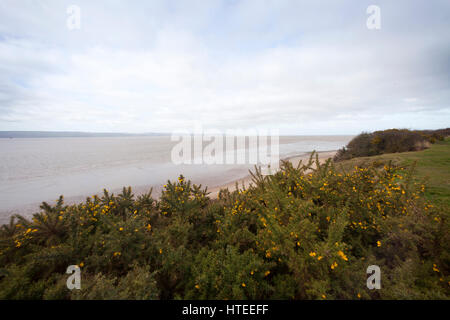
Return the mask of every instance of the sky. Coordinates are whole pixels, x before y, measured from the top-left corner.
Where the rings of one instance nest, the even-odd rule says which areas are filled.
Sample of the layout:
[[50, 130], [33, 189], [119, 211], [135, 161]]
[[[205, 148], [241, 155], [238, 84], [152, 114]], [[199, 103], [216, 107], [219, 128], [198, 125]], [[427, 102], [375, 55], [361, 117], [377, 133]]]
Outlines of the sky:
[[[413, 0], [380, 1], [258, 0], [121, 1], [115, 0], [82, 1], [78, 0], [0, 0], [0, 130], [78, 131], [101, 132], [172, 132], [176, 130], [191, 130], [198, 123], [206, 129], [276, 129], [282, 134], [350, 134], [391, 128], [434, 129], [450, 127], [450, 0], [417, 1]], [[369, 29], [366, 21], [373, 15], [366, 8], [375, 4], [380, 10], [379, 29]], [[76, 12], [67, 9], [73, 5], [79, 8], [79, 28], [74, 27]]]

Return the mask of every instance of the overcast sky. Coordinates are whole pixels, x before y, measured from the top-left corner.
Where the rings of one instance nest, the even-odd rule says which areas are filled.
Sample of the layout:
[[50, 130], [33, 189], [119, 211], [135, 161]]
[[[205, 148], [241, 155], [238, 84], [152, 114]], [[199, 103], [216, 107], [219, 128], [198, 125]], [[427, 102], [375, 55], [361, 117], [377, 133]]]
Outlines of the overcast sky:
[[[0, 130], [44, 130], [110, 132], [169, 132], [180, 129], [191, 129], [195, 121], [210, 129], [278, 128], [283, 134], [354, 134], [364, 131], [392, 128], [434, 129], [450, 126], [450, 0], [412, 1], [362, 1], [272, 0], [236, 1], [203, 0], [157, 1], [0, 0]], [[371, 30], [366, 27], [367, 7], [373, 3], [381, 8], [381, 30]], [[77, 5], [81, 10], [81, 29], [71, 29], [67, 27], [69, 5]]]

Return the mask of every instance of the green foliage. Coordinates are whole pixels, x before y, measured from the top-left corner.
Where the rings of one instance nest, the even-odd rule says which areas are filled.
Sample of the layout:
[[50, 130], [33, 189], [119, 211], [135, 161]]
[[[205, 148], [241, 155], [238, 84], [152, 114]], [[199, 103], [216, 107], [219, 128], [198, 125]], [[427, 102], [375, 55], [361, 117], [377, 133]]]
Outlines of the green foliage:
[[446, 136], [450, 135], [450, 128], [432, 131], [430, 130], [424, 131], [412, 131], [405, 129], [392, 129], [381, 131], [376, 131], [372, 133], [362, 133], [351, 140], [347, 146], [337, 152], [334, 158], [335, 161], [339, 161], [346, 160], [357, 157], [371, 156], [389, 153], [393, 153], [413, 151], [417, 151], [425, 149], [437, 141], [442, 141]]
[[[231, 192], [222, 189], [217, 199], [210, 199], [206, 189], [192, 184], [181, 175], [177, 181], [168, 182], [158, 200], [152, 199], [151, 192], [135, 197], [129, 187], [117, 196], [104, 190], [102, 197], [95, 196], [80, 204], [65, 206], [62, 196], [54, 207], [44, 203], [31, 220], [16, 216], [0, 229], [0, 299], [397, 299], [448, 299], [450, 284], [449, 212], [436, 209], [424, 196], [426, 187], [416, 179], [414, 166], [373, 163], [347, 170], [335, 167], [331, 160], [324, 164], [311, 160], [294, 168], [288, 161], [283, 163], [280, 171], [271, 176], [263, 176], [257, 169], [253, 174], [253, 183], [249, 188]], [[380, 266], [382, 273], [382, 290], [368, 290], [366, 286], [366, 267], [373, 264]], [[67, 290], [65, 268], [74, 264], [81, 267], [81, 290]]]
[[153, 300], [158, 298], [158, 292], [154, 275], [150, 271], [148, 266], [142, 267], [136, 264], [125, 276], [118, 278], [115, 277], [111, 278], [101, 273], [99, 273], [84, 280], [81, 290], [75, 290], [71, 292], [71, 299], [80, 300], [103, 300], [107, 299], [130, 300]]

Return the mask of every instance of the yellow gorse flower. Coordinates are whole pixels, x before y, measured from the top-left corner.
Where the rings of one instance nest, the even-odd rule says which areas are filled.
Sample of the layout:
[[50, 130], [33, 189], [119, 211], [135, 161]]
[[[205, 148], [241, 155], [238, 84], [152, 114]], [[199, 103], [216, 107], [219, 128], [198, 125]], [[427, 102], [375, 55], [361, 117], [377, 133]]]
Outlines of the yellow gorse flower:
[[344, 253], [344, 252], [340, 250], [339, 252], [338, 250], [338, 254], [343, 260], [348, 261], [348, 259]]

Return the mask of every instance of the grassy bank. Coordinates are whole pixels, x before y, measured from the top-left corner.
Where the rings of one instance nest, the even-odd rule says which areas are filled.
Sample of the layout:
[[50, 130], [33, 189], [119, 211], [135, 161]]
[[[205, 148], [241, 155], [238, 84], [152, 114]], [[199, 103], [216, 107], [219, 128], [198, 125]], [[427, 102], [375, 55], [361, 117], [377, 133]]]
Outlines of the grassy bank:
[[425, 150], [414, 152], [394, 153], [368, 157], [363, 157], [351, 159], [338, 164], [337, 167], [343, 167], [346, 171], [350, 170], [356, 166], [366, 166], [375, 162], [379, 165], [388, 163], [391, 161], [394, 165], [408, 167], [415, 165], [415, 177], [416, 181], [423, 181], [426, 185], [425, 196], [430, 200], [446, 209], [450, 213], [450, 138], [447, 138], [443, 141], [438, 141], [430, 148]]
[[[335, 166], [331, 160], [323, 164], [312, 160], [297, 167], [286, 161], [275, 175], [264, 177], [254, 172], [253, 186], [232, 193], [222, 189], [217, 199], [210, 199], [206, 189], [192, 184], [182, 176], [176, 181], [168, 182], [160, 198], [154, 199], [150, 193], [135, 197], [129, 187], [117, 196], [104, 191], [103, 197], [88, 198], [84, 203], [66, 206], [62, 198], [54, 207], [44, 203], [32, 220], [16, 217], [0, 230], [0, 298], [5, 299], [326, 299], [448, 299], [450, 295], [450, 249], [448, 205], [449, 189], [448, 181], [449, 139], [421, 152], [389, 154], [340, 162]], [[381, 268], [382, 290], [369, 290], [366, 285], [368, 265], [377, 265]], [[81, 270], [81, 290], [69, 290], [66, 285], [68, 265], [77, 265]]]

